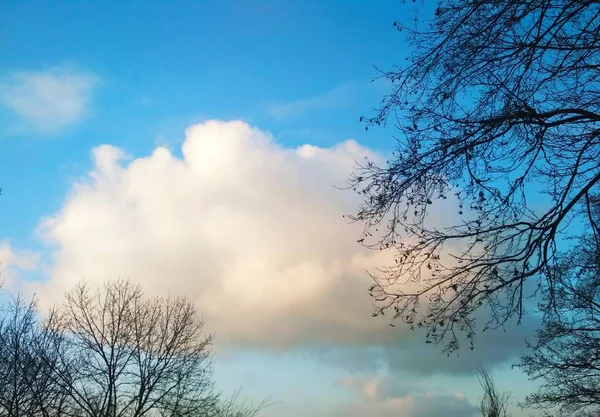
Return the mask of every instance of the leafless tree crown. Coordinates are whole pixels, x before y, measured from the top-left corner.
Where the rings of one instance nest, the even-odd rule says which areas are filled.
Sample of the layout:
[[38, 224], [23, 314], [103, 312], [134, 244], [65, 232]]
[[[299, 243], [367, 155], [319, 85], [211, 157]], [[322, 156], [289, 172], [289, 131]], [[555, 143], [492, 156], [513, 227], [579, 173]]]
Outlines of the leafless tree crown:
[[[530, 352], [521, 359], [519, 366], [532, 378], [540, 382], [539, 389], [527, 398], [526, 405], [542, 408], [558, 408], [564, 415], [579, 416], [596, 416], [600, 414], [600, 243], [596, 241], [591, 233], [581, 238], [578, 245], [571, 251], [560, 257], [557, 265], [548, 272], [554, 284], [553, 291], [545, 291], [544, 299], [546, 316], [535, 343], [532, 343]], [[597, 201], [598, 209], [597, 213], [600, 218], [600, 201]]]
[[66, 295], [64, 303], [55, 311], [53, 327], [63, 336], [61, 342], [63, 366], [56, 371], [56, 378], [65, 391], [70, 393], [78, 412], [88, 416], [135, 417], [147, 415], [192, 416], [211, 407], [217, 401], [211, 390], [209, 338], [202, 334], [203, 323], [191, 301], [185, 298], [146, 298], [140, 287], [125, 281], [109, 281], [102, 290], [92, 291], [85, 285], [78, 285]]
[[[465, 334], [471, 341], [476, 329], [475, 314], [482, 306], [490, 313], [482, 327], [499, 327], [512, 317], [521, 318], [525, 312], [526, 282], [553, 287], [542, 279], [544, 271], [554, 263], [561, 239], [583, 225], [599, 239], [600, 229], [589, 212], [590, 199], [600, 182], [600, 4], [596, 1], [563, 0], [509, 1], [483, 0], [440, 0], [430, 22], [396, 26], [413, 49], [405, 64], [382, 74], [394, 85], [390, 94], [384, 97], [380, 110], [372, 117], [363, 119], [367, 126], [382, 125], [394, 116], [398, 130], [397, 151], [384, 167], [369, 160], [359, 165], [349, 183], [362, 196], [363, 202], [351, 219], [364, 223], [366, 229], [360, 241], [372, 248], [397, 250], [397, 264], [380, 269], [370, 290], [377, 303], [376, 316], [390, 310], [396, 319], [428, 329], [428, 340], [451, 350], [458, 348], [458, 334]], [[426, 215], [439, 203], [455, 202], [456, 221], [442, 227], [431, 224]]]
[[214, 388], [210, 345], [212, 337], [204, 334], [203, 321], [191, 300], [184, 297], [152, 298], [145, 296], [140, 287], [124, 280], [107, 282], [102, 289], [94, 290], [82, 283], [67, 293], [63, 301], [42, 320], [34, 303], [25, 303], [22, 297], [15, 298], [2, 313], [0, 324], [0, 417], [253, 417], [268, 403], [264, 402], [255, 407], [237, 402], [237, 395], [225, 400]]
[[480, 411], [483, 417], [510, 417], [507, 411], [509, 398], [508, 393], [500, 393], [490, 374], [481, 367], [478, 372], [478, 377], [481, 387], [483, 390], [483, 397], [480, 406]]

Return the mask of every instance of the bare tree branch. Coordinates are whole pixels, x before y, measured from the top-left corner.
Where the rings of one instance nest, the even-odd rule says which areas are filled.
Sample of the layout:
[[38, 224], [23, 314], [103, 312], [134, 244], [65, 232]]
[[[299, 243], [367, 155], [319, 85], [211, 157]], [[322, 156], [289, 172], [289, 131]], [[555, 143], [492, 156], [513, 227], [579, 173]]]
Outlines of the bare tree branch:
[[72, 398], [72, 414], [99, 417], [139, 417], [149, 415], [172, 416], [196, 416], [216, 408], [219, 396], [214, 392], [211, 374], [210, 345], [212, 338], [203, 334], [203, 322], [191, 301], [185, 298], [146, 298], [140, 287], [125, 281], [110, 281], [100, 290], [92, 292], [86, 284], [79, 285], [66, 295], [64, 303], [55, 313], [51, 328], [62, 336], [61, 366], [56, 368], [55, 379]]
[[[531, 352], [523, 357], [519, 365], [531, 378], [541, 383], [538, 391], [527, 398], [526, 405], [542, 408], [558, 408], [563, 414], [581, 416], [600, 415], [600, 246], [593, 229], [587, 234], [581, 238], [573, 250], [561, 256], [558, 263], [547, 271], [553, 282], [552, 292], [546, 290], [541, 308], [546, 314], [543, 326], [538, 333], [536, 342], [531, 345]], [[593, 219], [600, 219], [600, 198], [591, 198], [589, 207]]]
[[483, 417], [508, 417], [507, 409], [509, 397], [508, 393], [500, 393], [497, 388], [490, 374], [485, 369], [481, 368], [478, 371], [478, 378], [484, 393], [480, 406], [480, 410]]
[[[577, 223], [598, 229], [583, 209], [589, 196], [598, 190], [600, 179], [600, 5], [598, 1], [552, 0], [527, 1], [465, 0], [441, 0], [425, 30], [420, 31], [396, 24], [413, 50], [406, 65], [381, 74], [394, 85], [375, 116], [363, 119], [368, 126], [383, 125], [393, 116], [399, 132], [398, 147], [391, 160], [383, 168], [368, 160], [358, 166], [348, 185], [362, 196], [363, 203], [351, 218], [366, 225], [360, 241], [372, 249], [391, 249], [397, 252], [397, 264], [383, 268], [375, 275], [371, 293], [377, 302], [376, 316], [392, 309], [395, 318], [428, 329], [428, 340], [440, 344], [449, 352], [459, 347], [459, 333], [472, 340], [476, 330], [474, 313], [484, 306], [490, 313], [484, 327], [496, 328], [515, 316], [520, 320], [525, 313], [526, 283], [553, 288], [542, 273], [556, 262], [558, 242], [573, 233], [567, 226]], [[433, 204], [455, 199], [457, 221], [443, 227], [430, 224], [428, 217]]]

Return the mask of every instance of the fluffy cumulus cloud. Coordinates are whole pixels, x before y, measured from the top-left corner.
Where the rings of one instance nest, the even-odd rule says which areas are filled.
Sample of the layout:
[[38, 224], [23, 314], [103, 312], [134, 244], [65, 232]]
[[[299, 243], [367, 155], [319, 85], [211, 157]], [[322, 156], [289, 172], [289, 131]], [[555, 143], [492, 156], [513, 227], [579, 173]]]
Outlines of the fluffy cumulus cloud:
[[373, 153], [351, 140], [327, 149], [307, 145], [292, 149], [280, 147], [269, 134], [239, 122], [210, 121], [189, 128], [179, 157], [160, 147], [147, 157], [128, 159], [123, 151], [112, 146], [101, 146], [93, 150], [94, 167], [85, 178], [74, 186], [61, 211], [44, 221], [40, 228], [43, 238], [56, 247], [52, 278], [38, 292], [41, 298], [55, 299], [76, 282], [85, 279], [93, 283], [122, 276], [141, 282], [148, 292], [160, 294], [186, 294], [194, 298], [220, 343], [281, 349], [307, 343], [362, 344], [394, 338], [394, 332], [381, 331], [387, 323], [373, 321], [371, 301], [367, 294], [369, 279], [365, 271], [388, 261], [388, 254], [363, 250], [356, 242], [360, 226], [350, 224], [341, 215], [353, 211], [357, 202], [353, 193], [336, 190], [333, 185], [343, 185], [355, 161]]
[[8, 288], [17, 280], [21, 273], [24, 273], [35, 270], [39, 265], [39, 259], [36, 253], [25, 251], [20, 251], [13, 248], [7, 240], [0, 241], [0, 283]]
[[25, 71], [15, 72], [0, 79], [0, 103], [12, 111], [20, 118], [23, 125], [43, 133], [52, 134], [56, 133], [67, 127], [76, 123], [86, 116], [93, 89], [98, 82], [98, 78], [92, 74], [71, 68], [58, 67], [40, 71]]
[[366, 156], [378, 160], [380, 156], [350, 140], [327, 149], [308, 145], [289, 149], [278, 144], [271, 135], [241, 122], [209, 121], [189, 128], [179, 155], [159, 146], [149, 156], [130, 158], [123, 150], [107, 145], [93, 149], [94, 166], [72, 189], [61, 210], [43, 221], [39, 228], [42, 238], [55, 249], [51, 279], [33, 288], [44, 304], [58, 299], [64, 291], [83, 279], [93, 284], [110, 278], [125, 277], [141, 283], [149, 294], [185, 294], [193, 298], [205, 316], [208, 329], [216, 332], [218, 345], [275, 350], [328, 346], [318, 354], [331, 363], [370, 368], [380, 363], [429, 372], [461, 369], [469, 373], [480, 363], [498, 362], [511, 357], [516, 349], [501, 332], [484, 339], [477, 358], [462, 355], [460, 360], [440, 355], [433, 349], [424, 350], [423, 338], [402, 327], [391, 329], [386, 318], [371, 319], [372, 302], [366, 291], [371, 282], [366, 271], [392, 262], [392, 252], [368, 251], [356, 243], [361, 225], [349, 223], [342, 215], [353, 212], [359, 202], [355, 194], [333, 188], [344, 184], [355, 163]]
[[473, 417], [479, 415], [478, 409], [469, 402], [463, 394], [443, 391], [434, 392], [415, 389], [408, 384], [392, 378], [374, 377], [370, 378], [345, 378], [339, 381], [341, 385], [357, 393], [355, 401], [343, 405], [334, 410], [332, 415], [341, 417], [368, 416], [391, 417], [403, 416], [408, 417], [432, 417], [442, 415], [452, 417]]

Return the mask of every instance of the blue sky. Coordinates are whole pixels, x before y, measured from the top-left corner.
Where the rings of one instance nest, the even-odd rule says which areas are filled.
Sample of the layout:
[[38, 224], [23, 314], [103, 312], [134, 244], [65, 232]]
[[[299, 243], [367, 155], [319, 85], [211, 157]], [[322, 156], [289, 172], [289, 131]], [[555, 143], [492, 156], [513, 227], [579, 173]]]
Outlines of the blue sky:
[[[396, 1], [387, 1], [366, 7], [363, 2], [340, 2], [245, 1], [147, 2], [142, 5], [131, 2], [69, 2], [3, 2], [0, 46], [3, 58], [0, 68], [4, 75], [19, 71], [42, 71], [58, 67], [74, 67], [98, 78], [94, 87], [93, 102], [86, 110], [85, 123], [75, 123], [51, 138], [35, 129], [16, 133], [10, 128], [1, 133], [9, 147], [4, 149], [2, 171], [6, 192], [23, 194], [33, 187], [45, 193], [43, 200], [59, 204], [65, 189], [65, 178], [83, 171], [91, 146], [108, 141], [136, 153], [149, 152], [157, 141], [181, 141], [183, 128], [194, 122], [212, 118], [241, 118], [278, 134], [285, 133], [286, 143], [297, 144], [307, 141], [328, 145], [342, 138], [364, 136], [357, 118], [376, 103], [380, 95], [371, 91], [369, 80], [375, 75], [373, 64], [388, 66], [392, 61], [390, 54], [401, 55], [402, 48], [390, 27], [392, 9], [402, 12]], [[44, 170], [47, 183], [42, 185], [33, 171], [18, 174], [19, 187], [12, 187], [11, 175], [18, 175], [12, 164], [21, 164], [24, 153], [32, 165]], [[297, 112], [286, 117], [274, 117], [267, 109], [278, 104], [289, 105], [299, 104]], [[8, 108], [1, 113], [3, 124], [9, 127], [19, 122]], [[25, 226], [33, 227], [39, 216], [33, 216]], [[24, 208], [15, 198], [15, 207]]]
[[[374, 65], [385, 69], [405, 59], [405, 47], [392, 27], [392, 21], [411, 19], [413, 6], [396, 0], [360, 1], [261, 0], [108, 2], [9, 1], [0, 2], [0, 160], [2, 253], [8, 288], [26, 288], [50, 299], [77, 279], [124, 273], [154, 291], [183, 291], [195, 297], [213, 321], [217, 336], [218, 382], [228, 393], [241, 385], [252, 401], [271, 396], [277, 404], [263, 412], [265, 416], [349, 416], [363, 414], [426, 416], [450, 409], [458, 415], [472, 413], [479, 397], [472, 364], [496, 367], [500, 387], [520, 392], [530, 388], [523, 377], [502, 364], [519, 353], [519, 334], [505, 344], [501, 336], [481, 340], [479, 352], [461, 359], [462, 372], [419, 340], [371, 319], [364, 272], [385, 260], [362, 253], [355, 241], [358, 229], [345, 225], [340, 216], [356, 205], [353, 197], [334, 190], [351, 170], [353, 160], [368, 154], [381, 158], [394, 147], [390, 129], [365, 130], [357, 119], [377, 105], [386, 90], [386, 83], [369, 81], [377, 75]], [[270, 291], [278, 301], [266, 308], [262, 297]], [[246, 246], [222, 243], [225, 235], [242, 242]], [[256, 311], [253, 323], [243, 326], [242, 319]], [[141, 265], [151, 258], [153, 268]]]

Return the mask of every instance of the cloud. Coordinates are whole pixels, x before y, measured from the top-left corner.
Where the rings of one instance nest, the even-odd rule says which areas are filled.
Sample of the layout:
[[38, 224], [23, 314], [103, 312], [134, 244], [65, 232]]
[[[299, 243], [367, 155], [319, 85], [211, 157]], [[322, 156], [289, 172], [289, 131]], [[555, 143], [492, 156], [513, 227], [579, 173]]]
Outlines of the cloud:
[[37, 269], [39, 265], [39, 259], [37, 254], [33, 252], [16, 250], [12, 248], [8, 240], [2, 240], [0, 243], [0, 283], [6, 287], [10, 287], [18, 278], [20, 273]]
[[92, 92], [99, 80], [95, 75], [70, 68], [58, 67], [42, 71], [25, 71], [15, 72], [6, 77], [0, 78], [0, 103], [14, 112], [21, 120], [24, 125], [45, 134], [55, 134], [68, 127], [78, 122], [87, 115]]
[[362, 82], [352, 81], [337, 86], [327, 91], [311, 96], [288, 102], [271, 103], [267, 108], [267, 114], [276, 119], [282, 120], [284, 119], [300, 117], [308, 113], [347, 107], [359, 103], [370, 101], [370, 97], [369, 93], [375, 92], [379, 93], [387, 91], [388, 85], [385, 80], [377, 80], [374, 82]]
[[[403, 326], [397, 326], [393, 333], [398, 337], [392, 342], [382, 343], [375, 339], [370, 346], [351, 346], [317, 347], [312, 350], [313, 355], [325, 363], [345, 369], [351, 369], [361, 372], [381, 368], [396, 371], [406, 372], [412, 375], [426, 375], [443, 374], [459, 376], [466, 375], [474, 375], [481, 366], [489, 369], [509, 363], [513, 363], [527, 350], [526, 339], [532, 338], [539, 326], [539, 319], [531, 314], [524, 317], [521, 325], [517, 326], [514, 320], [505, 325], [505, 332], [501, 329], [485, 332], [478, 331], [474, 339], [475, 347], [472, 351], [467, 341], [461, 341], [459, 350], [449, 355], [441, 353], [441, 347], [425, 343], [424, 333], [419, 331], [410, 332]], [[480, 324], [484, 321], [486, 312], [482, 310], [478, 314]]]
[[46, 242], [55, 246], [54, 268], [50, 281], [37, 291], [40, 297], [57, 299], [66, 289], [84, 278], [93, 283], [112, 277], [125, 276], [142, 283], [149, 292], [164, 294], [169, 291], [193, 296], [222, 345], [255, 346], [276, 350], [313, 343], [362, 344], [394, 338], [394, 333], [382, 331], [388, 324], [371, 319], [372, 306], [366, 290], [370, 282], [365, 270], [390, 261], [390, 254], [367, 251], [356, 243], [360, 225], [351, 225], [341, 216], [356, 207], [356, 195], [334, 189], [333, 185], [343, 185], [356, 159], [375, 154], [350, 140], [331, 148], [320, 148], [308, 145], [289, 150], [277, 144], [269, 134], [239, 122], [210, 121], [187, 129], [181, 159], [160, 146], [149, 156], [127, 160], [123, 151], [110, 145], [101, 146], [93, 150], [94, 167], [83, 181], [74, 185], [61, 211], [42, 222], [40, 232]]
[[55, 300], [82, 278], [93, 284], [122, 275], [142, 284], [149, 294], [185, 294], [193, 298], [206, 318], [208, 329], [216, 332], [218, 345], [269, 350], [308, 349], [328, 363], [351, 367], [388, 365], [428, 373], [454, 371], [472, 372], [479, 362], [497, 363], [515, 356], [514, 340], [501, 333], [487, 335], [475, 356], [462, 355], [460, 360], [439, 355], [435, 349], [426, 350], [422, 337], [401, 326], [391, 330], [385, 318], [372, 319], [372, 300], [366, 291], [371, 282], [366, 272], [393, 262], [391, 251], [368, 251], [356, 243], [361, 231], [360, 224], [348, 224], [341, 214], [353, 212], [359, 202], [355, 193], [336, 190], [333, 186], [344, 184], [356, 161], [366, 156], [379, 161], [380, 156], [350, 139], [327, 149], [309, 145], [289, 149], [277, 143], [270, 134], [238, 121], [210, 121], [188, 128], [180, 157], [159, 146], [151, 155], [133, 158], [115, 146], [105, 145], [93, 149], [94, 166], [82, 180], [74, 184], [61, 210], [41, 222], [38, 233], [53, 250], [53, 267], [49, 281], [32, 286], [44, 304]]
[[330, 414], [333, 416], [348, 417], [369, 415], [383, 417], [395, 417], [399, 416], [412, 417], [436, 417], [440, 415], [455, 417], [473, 417], [478, 415], [478, 409], [470, 403], [463, 394], [442, 391], [431, 392], [416, 390], [407, 384], [393, 378], [380, 377], [362, 378], [354, 378], [344, 378], [339, 381], [340, 385], [358, 393], [357, 399], [348, 404], [341, 405]]
[[280, 119], [284, 119], [290, 117], [299, 116], [310, 111], [315, 111], [333, 108], [342, 107], [347, 104], [353, 93], [355, 87], [355, 83], [348, 83], [336, 87], [328, 91], [314, 96], [285, 103], [275, 103], [270, 105], [267, 110], [268, 114], [273, 117]]

